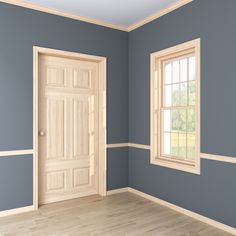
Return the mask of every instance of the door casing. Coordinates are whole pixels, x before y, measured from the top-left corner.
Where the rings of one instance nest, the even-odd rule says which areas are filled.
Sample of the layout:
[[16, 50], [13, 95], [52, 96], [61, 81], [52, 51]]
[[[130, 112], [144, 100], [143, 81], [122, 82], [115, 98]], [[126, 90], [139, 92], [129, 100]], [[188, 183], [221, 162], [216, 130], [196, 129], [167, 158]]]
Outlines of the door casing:
[[99, 69], [99, 90], [98, 94], [99, 106], [99, 116], [98, 123], [99, 128], [98, 141], [98, 157], [99, 163], [98, 167], [99, 171], [99, 177], [98, 184], [99, 188], [98, 193], [102, 196], [106, 196], [107, 191], [106, 170], [106, 82], [107, 78], [106, 71], [107, 71], [106, 67], [107, 63], [105, 57], [96, 56], [92, 55], [84, 54], [53, 49], [42, 47], [34, 46], [33, 49], [33, 205], [35, 210], [39, 209], [38, 208], [38, 201], [39, 189], [38, 185], [39, 181], [38, 170], [38, 117], [39, 113], [38, 100], [38, 91], [39, 69], [39, 54], [48, 55], [66, 58], [73, 59], [81, 59], [98, 63]]

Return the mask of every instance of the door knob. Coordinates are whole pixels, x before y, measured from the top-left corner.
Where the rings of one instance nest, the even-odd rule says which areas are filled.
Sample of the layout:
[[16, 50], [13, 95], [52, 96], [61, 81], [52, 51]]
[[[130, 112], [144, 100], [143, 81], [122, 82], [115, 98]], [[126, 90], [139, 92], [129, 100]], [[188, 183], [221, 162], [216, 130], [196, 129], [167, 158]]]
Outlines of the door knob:
[[45, 132], [42, 130], [39, 131], [39, 136], [45, 136]]

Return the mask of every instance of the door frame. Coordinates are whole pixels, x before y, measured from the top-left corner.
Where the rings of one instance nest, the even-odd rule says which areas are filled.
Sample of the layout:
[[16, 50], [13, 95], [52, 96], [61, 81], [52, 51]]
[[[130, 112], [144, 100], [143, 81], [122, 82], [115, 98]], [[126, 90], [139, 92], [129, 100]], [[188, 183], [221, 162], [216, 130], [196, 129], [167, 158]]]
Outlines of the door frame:
[[39, 209], [38, 208], [39, 185], [38, 158], [38, 119], [39, 111], [38, 100], [39, 62], [39, 55], [48, 55], [66, 58], [73, 59], [81, 59], [89, 61], [97, 62], [99, 66], [99, 93], [98, 97], [99, 103], [99, 122], [98, 159], [99, 164], [98, 167], [99, 174], [98, 193], [102, 196], [106, 196], [107, 190], [107, 182], [106, 159], [106, 96], [106, 89], [107, 73], [106, 75], [107, 67], [107, 61], [106, 57], [97, 56], [73, 52], [47, 48], [43, 47], [33, 46], [33, 205], [35, 210]]

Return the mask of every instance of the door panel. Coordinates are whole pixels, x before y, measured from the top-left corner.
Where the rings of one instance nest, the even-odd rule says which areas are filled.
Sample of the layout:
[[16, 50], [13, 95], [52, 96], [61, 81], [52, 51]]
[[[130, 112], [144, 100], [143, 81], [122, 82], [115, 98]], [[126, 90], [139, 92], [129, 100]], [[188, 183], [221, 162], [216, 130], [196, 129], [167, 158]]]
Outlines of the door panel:
[[65, 146], [66, 146], [65, 141], [66, 143], [66, 127], [65, 123], [66, 109], [66, 104], [65, 99], [57, 97], [49, 97], [47, 100], [47, 119], [47, 130], [47, 147], [46, 145], [47, 151], [47, 157], [46, 155], [47, 160], [52, 159], [66, 159]]
[[49, 56], [39, 56], [39, 129], [43, 135], [39, 137], [39, 202], [42, 204], [98, 193], [98, 121], [98, 91], [98, 64], [94, 62], [82, 61]]
[[73, 186], [75, 188], [77, 188], [81, 186], [88, 185], [90, 184], [90, 180], [89, 176], [90, 174], [90, 170], [87, 166], [87, 168], [74, 168], [73, 171], [73, 181], [74, 179]]
[[74, 69], [73, 72], [74, 70], [73, 79], [73, 88], [92, 89], [91, 88], [91, 83], [92, 85], [91, 81], [92, 77], [91, 79], [92, 74], [90, 69]]
[[48, 193], [54, 191], [60, 191], [65, 190], [66, 186], [66, 170], [63, 170], [59, 171], [51, 171], [46, 173], [46, 192]]
[[89, 156], [89, 104], [87, 100], [83, 101], [82, 99], [73, 99], [73, 131], [74, 135], [73, 140], [73, 148], [74, 146], [73, 158], [77, 159], [84, 158], [88, 158]]
[[57, 67], [55, 66], [50, 66], [50, 65], [46, 67], [46, 73], [47, 85], [51, 86], [60, 87], [64, 87], [65, 85], [65, 73], [64, 68]]

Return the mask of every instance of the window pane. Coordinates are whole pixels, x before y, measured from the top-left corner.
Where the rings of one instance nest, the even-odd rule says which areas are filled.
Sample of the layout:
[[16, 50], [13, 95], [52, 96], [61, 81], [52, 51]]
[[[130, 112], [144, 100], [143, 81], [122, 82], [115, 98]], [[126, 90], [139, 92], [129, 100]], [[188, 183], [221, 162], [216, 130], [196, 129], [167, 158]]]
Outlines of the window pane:
[[190, 81], [195, 80], [195, 56], [191, 57], [189, 59], [189, 79]]
[[168, 84], [172, 83], [171, 82], [172, 68], [172, 64], [170, 63], [166, 64], [165, 65], [165, 74], [164, 78], [165, 76], [164, 80], [165, 82], [163, 83]]
[[194, 152], [196, 152], [195, 145], [196, 147], [196, 142], [195, 142], [196, 140], [195, 135], [191, 134], [187, 134], [187, 160], [192, 161], [194, 161], [196, 153]]
[[188, 89], [189, 93], [189, 105], [195, 105], [196, 99], [196, 86], [195, 81], [191, 81], [193, 82], [189, 82], [189, 91]]
[[172, 104], [173, 106], [177, 106], [180, 105], [180, 93], [179, 84], [174, 84], [172, 87], [172, 96], [173, 100]]
[[188, 95], [188, 83], [181, 83], [180, 86], [180, 103], [182, 106], [186, 106], [187, 105]]
[[171, 131], [179, 131], [179, 114], [178, 110], [172, 110], [171, 113]]
[[176, 158], [178, 155], [178, 133], [171, 133], [171, 155], [175, 156]]
[[173, 63], [173, 81], [172, 82], [174, 83], [179, 82], [179, 73], [180, 75], [179, 66], [179, 60], [175, 61]]
[[179, 118], [178, 116], [179, 122], [178, 121], [179, 127], [179, 131], [185, 132], [186, 131], [187, 121], [187, 116], [186, 112], [187, 114], [186, 110], [179, 110]]
[[180, 62], [180, 73], [181, 77], [180, 79], [182, 82], [187, 81], [188, 77], [188, 71], [187, 67], [188, 67], [187, 59], [182, 59]]
[[170, 151], [171, 135], [170, 133], [164, 133], [164, 144], [163, 142], [164, 150], [164, 154], [166, 155], [170, 155], [171, 154]]
[[164, 118], [163, 116], [164, 130], [166, 132], [170, 132], [171, 128], [171, 114], [170, 110], [164, 110]]
[[164, 100], [164, 101], [165, 104], [163, 105], [167, 106], [171, 106], [172, 104], [172, 86], [170, 85], [166, 85], [165, 87]]
[[188, 109], [187, 120], [187, 131], [190, 132], [195, 132], [195, 110], [193, 109]]
[[186, 157], [187, 146], [186, 139], [186, 134], [179, 134], [179, 155], [178, 155], [181, 159], [185, 159]]

